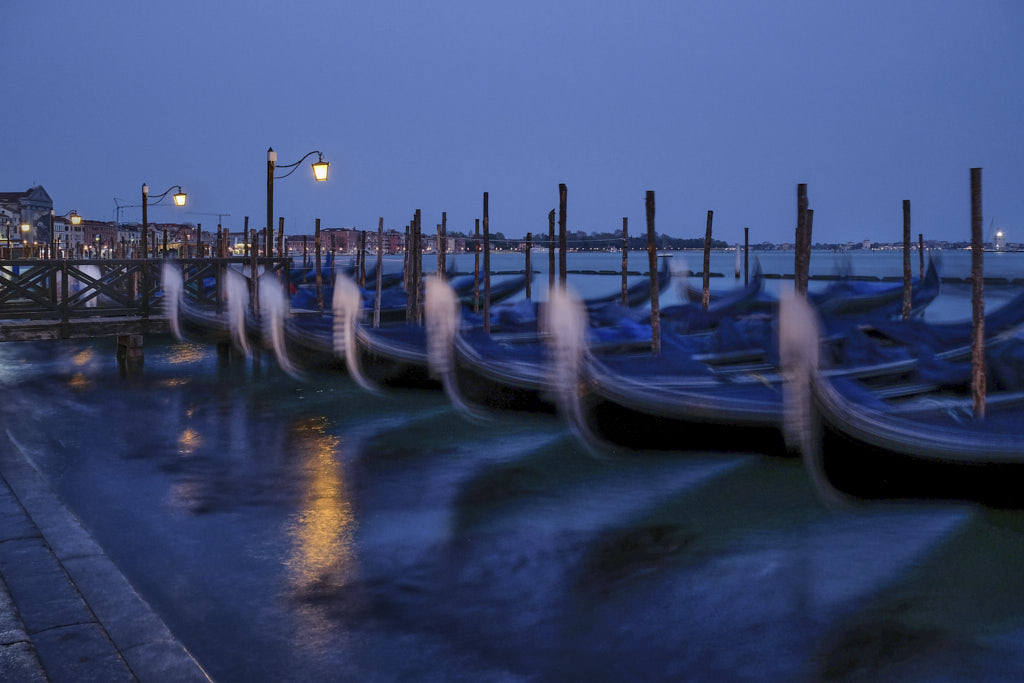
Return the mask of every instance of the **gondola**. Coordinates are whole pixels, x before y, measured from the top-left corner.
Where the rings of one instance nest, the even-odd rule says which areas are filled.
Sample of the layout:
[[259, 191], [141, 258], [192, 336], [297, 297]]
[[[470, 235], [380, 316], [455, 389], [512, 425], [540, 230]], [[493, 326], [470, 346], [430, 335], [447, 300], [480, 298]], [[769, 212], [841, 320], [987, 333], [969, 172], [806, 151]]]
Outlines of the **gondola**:
[[[540, 307], [537, 302], [524, 301], [491, 310], [491, 332], [484, 332], [481, 317], [464, 312], [459, 316], [453, 302], [448, 303], [448, 336], [433, 343], [439, 348], [435, 351], [434, 372], [442, 379], [446, 392], [456, 405], [474, 412], [480, 408], [545, 413], [554, 413], [555, 403], [550, 393], [550, 377], [544, 339], [538, 327]], [[601, 330], [599, 343], [605, 345], [643, 342], [637, 335], [650, 334], [639, 321], [641, 316], [619, 305], [621, 292], [586, 299], [584, 303], [590, 323]], [[651, 289], [649, 281], [628, 287], [627, 300], [637, 307], [650, 299]], [[664, 260], [657, 279], [659, 294], [670, 284], [672, 274]], [[428, 327], [431, 322], [433, 305], [428, 304]]]
[[[581, 348], [573, 370], [562, 382], [574, 389], [560, 394], [561, 408], [578, 434], [591, 446], [619, 445], [634, 448], [678, 450], [684, 433], [686, 449], [787, 454], [791, 452], [780, 430], [783, 420], [783, 388], [777, 358], [764, 365], [753, 365], [724, 349], [674, 349], [667, 345], [657, 359], [648, 354], [596, 354]], [[886, 402], [942, 389], [962, 390], [970, 375], [964, 361], [970, 357], [970, 344], [962, 344], [964, 323], [933, 326], [942, 330], [911, 344], [897, 335], [885, 338], [864, 334], [859, 326], [852, 326], [848, 336], [837, 336], [824, 349], [835, 366], [826, 371], [832, 376], [855, 379], [863, 390]], [[1024, 293], [994, 313], [986, 331], [989, 345], [1011, 345], [1016, 332], [1024, 322]], [[917, 330], [925, 326], [916, 320], [891, 324]]]
[[[843, 278], [818, 291], [808, 292], [808, 298], [822, 314], [833, 317], [856, 316], [870, 316], [879, 318], [898, 315], [902, 312], [903, 284], [872, 282]], [[940, 280], [937, 264], [934, 260], [930, 260], [923, 280], [915, 277], [911, 284], [911, 315], [920, 315], [937, 296], [940, 290]], [[761, 296], [749, 301], [748, 309], [763, 311], [775, 310], [779, 302], [773, 297]], [[685, 297], [689, 302], [699, 303], [702, 299], [702, 289], [687, 282], [684, 288]], [[739, 288], [723, 293], [713, 293], [710, 299], [714, 302], [735, 297], [746, 288]]]
[[849, 502], [855, 499], [904, 499], [913, 498], [974, 501], [997, 507], [1021, 508], [1024, 500], [1018, 480], [1024, 471], [1024, 395], [1019, 386], [994, 392], [987, 398], [984, 419], [974, 418], [972, 399], [961, 396], [930, 395], [900, 402], [882, 401], [854, 383], [832, 377], [818, 369], [813, 349], [796, 349], [789, 353], [805, 360], [786, 389], [796, 397], [789, 402], [798, 409], [787, 413], [787, 427], [820, 494], [829, 502]]

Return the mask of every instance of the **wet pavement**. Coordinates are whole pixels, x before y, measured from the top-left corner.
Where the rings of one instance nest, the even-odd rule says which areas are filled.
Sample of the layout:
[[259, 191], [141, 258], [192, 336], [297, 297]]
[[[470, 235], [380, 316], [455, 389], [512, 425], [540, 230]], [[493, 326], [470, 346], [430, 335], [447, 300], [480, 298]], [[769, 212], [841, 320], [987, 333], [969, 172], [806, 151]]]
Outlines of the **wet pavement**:
[[142, 599], [66, 507], [59, 500], [7, 431], [0, 433], [0, 681], [209, 681], [201, 668]]

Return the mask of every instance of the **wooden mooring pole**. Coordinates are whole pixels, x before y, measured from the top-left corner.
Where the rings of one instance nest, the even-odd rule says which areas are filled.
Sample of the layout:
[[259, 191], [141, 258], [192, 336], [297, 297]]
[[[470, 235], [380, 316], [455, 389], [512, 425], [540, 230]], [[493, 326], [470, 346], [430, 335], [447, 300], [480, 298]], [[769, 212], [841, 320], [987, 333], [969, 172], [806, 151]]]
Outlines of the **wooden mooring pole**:
[[436, 274], [439, 277], [443, 277], [444, 263], [444, 254], [441, 249], [442, 241], [442, 227], [439, 222], [436, 226], [437, 261]]
[[796, 293], [806, 295], [806, 290], [803, 286], [802, 268], [803, 264], [802, 254], [807, 217], [807, 184], [797, 184], [797, 223], [794, 244], [795, 249], [794, 256], [794, 289]]
[[549, 295], [554, 289], [556, 275], [555, 256], [555, 211], [553, 208], [548, 215], [549, 228], [548, 233], [548, 279]]
[[628, 269], [628, 217], [622, 217], [622, 248], [621, 271], [621, 306], [628, 306], [628, 287], [627, 283]]
[[749, 227], [744, 227], [744, 286], [749, 285]]
[[474, 314], [480, 311], [480, 283], [479, 279], [480, 271], [481, 236], [480, 229], [480, 220], [478, 217], [475, 221], [474, 244]]
[[710, 252], [712, 231], [713, 215], [713, 211], [708, 209], [706, 221], [706, 230], [704, 244], [702, 282], [702, 307], [705, 311], [709, 309], [710, 295], [709, 287], [710, 277]]
[[527, 232], [525, 248], [525, 270], [526, 274], [525, 289], [525, 296], [526, 300], [531, 300], [532, 265], [531, 264], [532, 236], [532, 232]]
[[809, 267], [810, 261], [813, 229], [814, 209], [807, 209], [806, 214], [806, 222], [804, 236], [804, 243], [802, 249], [802, 290], [805, 295], [807, 293], [809, 281]]
[[421, 209], [417, 209], [415, 213], [414, 222], [414, 245], [413, 262], [414, 282], [413, 280], [415, 321], [418, 325], [423, 323], [422, 273], [422, 254], [423, 250], [422, 237]]
[[405, 236], [403, 246], [404, 255], [403, 270], [403, 283], [407, 296], [407, 321], [410, 317], [408, 314], [410, 310], [408, 303], [411, 290], [411, 283], [410, 273], [411, 261], [410, 257], [411, 243], [411, 227], [408, 223], [405, 227]]
[[483, 260], [484, 280], [483, 315], [484, 332], [490, 333], [490, 244], [489, 221], [489, 197], [488, 192], [483, 192], [483, 211], [482, 218], [484, 242], [484, 256]]
[[380, 324], [382, 285], [382, 265], [383, 243], [383, 217], [379, 217], [377, 236], [377, 253], [376, 270], [375, 297], [373, 317], [373, 327], [378, 328]]
[[323, 280], [321, 270], [321, 219], [316, 217], [315, 221], [314, 244], [315, 270], [315, 280], [316, 296], [318, 311], [322, 314], [324, 309], [323, 290]]
[[902, 317], [905, 321], [910, 318], [912, 303], [912, 273], [910, 249], [911, 247], [911, 225], [910, 200], [903, 200], [903, 296]]
[[441, 255], [441, 260], [439, 270], [439, 276], [446, 279], [446, 264], [445, 260], [447, 252], [447, 223], [446, 212], [443, 211], [440, 231], [440, 238], [439, 251]]
[[559, 184], [559, 285], [562, 290], [566, 288], [567, 272], [567, 218], [566, 214], [567, 206], [567, 188], [565, 184]]
[[971, 194], [971, 202], [972, 272], [972, 321], [973, 325], [972, 348], [972, 390], [974, 417], [978, 420], [985, 418], [986, 400], [986, 369], [984, 351], [984, 303], [983, 280], [983, 244], [981, 168], [972, 168], [970, 172]]
[[203, 256], [202, 228], [202, 223], [197, 223], [196, 234], [196, 258], [202, 258]]
[[359, 283], [360, 287], [365, 287], [366, 281], [366, 254], [367, 250], [366, 245], [367, 239], [365, 230], [359, 232], [359, 248], [360, 252], [359, 267]]
[[414, 245], [414, 219], [406, 227], [405, 254], [405, 266], [404, 271], [405, 275], [406, 305], [406, 320], [407, 324], [411, 324], [414, 319], [414, 301], [415, 297], [413, 285], [413, 258], [412, 254]]
[[285, 258], [284, 247], [284, 216], [278, 218], [277, 252], [279, 258]]
[[923, 243], [923, 233], [919, 233], [918, 239], [919, 261], [919, 276], [921, 281], [923, 282], [925, 274], [925, 251]]
[[655, 224], [655, 198], [654, 191], [647, 190], [645, 204], [646, 213], [648, 257], [651, 299], [650, 297], [652, 340], [651, 349], [654, 356], [660, 356], [660, 319], [656, 247]]

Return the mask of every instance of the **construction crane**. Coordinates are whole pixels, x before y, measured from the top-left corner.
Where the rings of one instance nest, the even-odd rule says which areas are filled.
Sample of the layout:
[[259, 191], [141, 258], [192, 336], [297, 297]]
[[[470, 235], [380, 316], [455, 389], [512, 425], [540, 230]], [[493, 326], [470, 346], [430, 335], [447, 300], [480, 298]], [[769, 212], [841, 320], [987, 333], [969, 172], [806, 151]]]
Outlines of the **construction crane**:
[[218, 225], [221, 225], [222, 217], [232, 215], [229, 213], [220, 213], [214, 212], [210, 213], [198, 212], [190, 211], [189, 214], [194, 215], [204, 215], [217, 216]]

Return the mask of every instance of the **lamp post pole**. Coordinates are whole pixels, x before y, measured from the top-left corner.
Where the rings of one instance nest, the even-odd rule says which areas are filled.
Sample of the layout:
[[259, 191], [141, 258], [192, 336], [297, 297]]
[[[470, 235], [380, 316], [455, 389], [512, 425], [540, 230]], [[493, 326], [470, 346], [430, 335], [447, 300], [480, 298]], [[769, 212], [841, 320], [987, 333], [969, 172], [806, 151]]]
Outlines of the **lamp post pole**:
[[[267, 193], [266, 250], [265, 257], [271, 257], [273, 247], [273, 224], [274, 218], [273, 199], [275, 171], [278, 167], [277, 162], [277, 155], [273, 148], [268, 148], [267, 157]], [[292, 169], [278, 178], [285, 178], [293, 173], [302, 162], [313, 154], [317, 154], [318, 160], [312, 164], [314, 179], [318, 182], [326, 181], [328, 173], [329, 162], [324, 162], [322, 153], [317, 149], [308, 153], [295, 163], [280, 166], [281, 169]], [[283, 246], [279, 251], [283, 252]]]
[[277, 153], [270, 147], [267, 153], [267, 191], [266, 248], [265, 255], [269, 257], [272, 253], [273, 215], [274, 174], [277, 160]]

